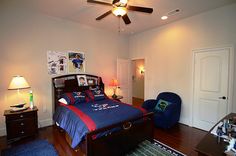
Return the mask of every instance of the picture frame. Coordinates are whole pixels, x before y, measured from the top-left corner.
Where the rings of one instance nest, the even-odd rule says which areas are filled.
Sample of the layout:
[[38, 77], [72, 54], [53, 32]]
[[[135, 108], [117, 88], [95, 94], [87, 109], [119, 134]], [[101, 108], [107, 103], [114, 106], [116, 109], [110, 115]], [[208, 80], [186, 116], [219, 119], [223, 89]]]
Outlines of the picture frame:
[[81, 86], [88, 86], [86, 75], [77, 75], [78, 85]]
[[67, 61], [68, 59], [66, 54], [62, 52], [52, 51], [47, 51], [47, 62], [48, 70], [48, 74], [52, 75], [65, 74], [67, 73]]
[[68, 73], [84, 73], [85, 71], [85, 56], [84, 52], [69, 51], [68, 54]]

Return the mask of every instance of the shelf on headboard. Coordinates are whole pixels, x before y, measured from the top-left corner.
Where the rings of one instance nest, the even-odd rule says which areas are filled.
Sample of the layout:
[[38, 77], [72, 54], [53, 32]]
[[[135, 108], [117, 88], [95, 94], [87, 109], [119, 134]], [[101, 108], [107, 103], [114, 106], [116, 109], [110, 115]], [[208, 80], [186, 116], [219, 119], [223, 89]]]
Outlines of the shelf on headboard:
[[[101, 77], [95, 75], [85, 74], [71, 74], [69, 75], [64, 75], [52, 78], [52, 84], [53, 90], [52, 88], [53, 93], [53, 97], [54, 109], [56, 109], [58, 102], [57, 102], [60, 97], [63, 93], [70, 92], [75, 92], [88, 90], [91, 87], [98, 87], [103, 90], [104, 90], [104, 84]], [[84, 86], [79, 86], [78, 83], [78, 76], [85, 76], [87, 79], [88, 85]]]

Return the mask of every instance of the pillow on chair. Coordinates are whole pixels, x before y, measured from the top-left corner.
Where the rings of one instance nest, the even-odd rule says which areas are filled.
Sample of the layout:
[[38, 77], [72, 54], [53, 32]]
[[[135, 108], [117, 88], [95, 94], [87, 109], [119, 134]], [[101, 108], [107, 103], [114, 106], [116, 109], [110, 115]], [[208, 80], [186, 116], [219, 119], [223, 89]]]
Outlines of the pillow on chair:
[[159, 100], [158, 101], [154, 109], [156, 111], [161, 111], [161, 112], [165, 111], [166, 107], [172, 103], [161, 99]]

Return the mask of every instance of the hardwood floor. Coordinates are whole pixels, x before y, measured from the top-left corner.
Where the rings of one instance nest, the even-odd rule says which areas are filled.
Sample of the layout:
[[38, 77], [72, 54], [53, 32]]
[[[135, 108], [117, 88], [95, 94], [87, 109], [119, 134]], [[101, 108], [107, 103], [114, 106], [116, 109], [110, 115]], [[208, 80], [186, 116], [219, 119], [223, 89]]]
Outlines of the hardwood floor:
[[136, 98], [137, 97], [132, 97], [132, 105], [135, 106], [142, 106], [142, 105], [144, 101], [144, 99]]
[[[157, 129], [156, 127], [155, 131], [155, 135], [154, 133], [155, 139], [156, 139], [162, 142], [175, 149], [180, 151], [185, 154], [189, 156], [196, 156], [197, 154], [194, 150], [194, 148], [197, 144], [203, 137], [206, 133], [207, 132], [197, 129], [193, 128], [180, 124], [179, 124], [174, 127], [168, 130]], [[39, 134], [34, 138], [29, 138], [18, 142], [11, 145], [7, 145], [6, 142], [6, 137], [0, 137], [0, 150], [1, 150], [7, 147], [15, 146], [19, 144], [22, 144], [35, 139], [46, 139], [55, 146], [60, 156], [81, 156], [83, 155], [80, 151], [76, 152], [70, 148], [70, 147], [66, 142], [64, 138], [63, 132], [60, 131], [57, 127], [53, 126], [49, 126], [49, 127], [42, 128], [39, 130]]]

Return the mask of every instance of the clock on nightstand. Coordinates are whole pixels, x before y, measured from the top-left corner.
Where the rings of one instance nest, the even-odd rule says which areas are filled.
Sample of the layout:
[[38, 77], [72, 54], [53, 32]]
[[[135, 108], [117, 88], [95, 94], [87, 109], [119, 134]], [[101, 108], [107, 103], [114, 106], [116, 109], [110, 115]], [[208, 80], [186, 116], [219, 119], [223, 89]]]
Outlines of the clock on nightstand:
[[32, 136], [38, 133], [38, 122], [37, 111], [38, 111], [37, 107], [35, 107], [32, 109], [28, 108], [28, 109], [21, 111], [17, 111], [5, 110], [4, 113], [5, 118], [6, 122], [7, 140], [9, 143], [12, 142], [19, 140], [26, 137]]

